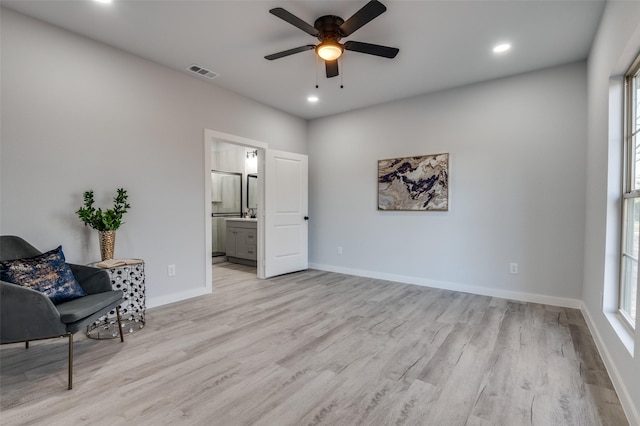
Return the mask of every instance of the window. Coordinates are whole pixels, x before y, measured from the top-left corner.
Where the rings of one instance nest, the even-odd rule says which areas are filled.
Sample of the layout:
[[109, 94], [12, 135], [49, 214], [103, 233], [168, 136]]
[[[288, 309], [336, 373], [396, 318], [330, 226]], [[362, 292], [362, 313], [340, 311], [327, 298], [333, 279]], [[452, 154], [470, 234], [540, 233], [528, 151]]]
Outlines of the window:
[[631, 327], [635, 329], [637, 320], [638, 274], [638, 260], [640, 252], [640, 139], [639, 135], [640, 131], [640, 57], [638, 57], [630, 69], [625, 78], [626, 93], [625, 98], [625, 160], [623, 190], [623, 228], [621, 274], [619, 297], [619, 312]]

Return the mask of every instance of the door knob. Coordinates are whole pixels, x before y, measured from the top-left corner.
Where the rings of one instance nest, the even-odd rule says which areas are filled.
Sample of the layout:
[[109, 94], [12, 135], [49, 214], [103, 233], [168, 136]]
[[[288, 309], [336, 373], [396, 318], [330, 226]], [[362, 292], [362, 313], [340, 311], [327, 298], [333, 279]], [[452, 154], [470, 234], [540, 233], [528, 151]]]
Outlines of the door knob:
[[308, 216], [304, 216], [304, 220], [308, 221], [309, 219], [309, 217]]

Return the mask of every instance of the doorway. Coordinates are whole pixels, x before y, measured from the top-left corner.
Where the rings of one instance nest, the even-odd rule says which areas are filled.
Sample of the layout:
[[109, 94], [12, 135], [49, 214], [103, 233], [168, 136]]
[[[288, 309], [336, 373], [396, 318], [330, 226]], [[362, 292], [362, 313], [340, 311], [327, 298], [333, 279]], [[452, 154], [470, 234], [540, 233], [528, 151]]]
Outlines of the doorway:
[[[214, 178], [205, 180], [205, 233], [206, 281], [209, 287], [212, 281], [213, 260], [227, 261], [229, 252], [235, 261], [242, 262], [248, 257], [255, 256], [256, 276], [264, 279], [264, 163], [266, 143], [205, 129], [204, 151], [205, 171], [217, 171], [239, 176], [240, 188], [240, 210], [236, 205], [237, 192], [228, 188], [227, 194], [221, 193], [225, 190], [220, 179], [214, 184]], [[252, 224], [239, 222], [245, 214], [253, 221], [254, 233], [247, 235], [246, 229], [241, 229], [243, 238], [239, 247], [236, 240], [227, 241], [227, 223], [238, 224], [242, 227]], [[253, 236], [255, 242], [248, 247], [244, 240]], [[233, 187], [237, 188], [239, 178], [228, 178], [229, 182], [233, 181]], [[214, 216], [216, 211], [225, 212], [225, 217]], [[233, 213], [222, 206], [225, 204], [232, 207]], [[234, 194], [232, 200], [224, 195]]]
[[[205, 129], [204, 148], [205, 170], [207, 174], [212, 170], [212, 144], [217, 143], [226, 143], [255, 153], [257, 176], [255, 182], [246, 182], [250, 199], [252, 190], [257, 194], [257, 211], [253, 220], [255, 224], [255, 261], [257, 268], [257, 277], [261, 279], [307, 269], [308, 265], [308, 161], [307, 155], [269, 149], [266, 143]], [[205, 275], [207, 288], [212, 291], [212, 226], [211, 222], [212, 182], [208, 177], [205, 181], [205, 201], [204, 205], [205, 217]], [[230, 249], [236, 253], [231, 256], [238, 258], [238, 253], [251, 249], [248, 238], [245, 242], [245, 247], [238, 247], [237, 236], [230, 242], [237, 244]], [[229, 241], [227, 241], [227, 257], [229, 257]], [[247, 228], [246, 222], [239, 228]], [[240, 229], [237, 234], [246, 232]]]

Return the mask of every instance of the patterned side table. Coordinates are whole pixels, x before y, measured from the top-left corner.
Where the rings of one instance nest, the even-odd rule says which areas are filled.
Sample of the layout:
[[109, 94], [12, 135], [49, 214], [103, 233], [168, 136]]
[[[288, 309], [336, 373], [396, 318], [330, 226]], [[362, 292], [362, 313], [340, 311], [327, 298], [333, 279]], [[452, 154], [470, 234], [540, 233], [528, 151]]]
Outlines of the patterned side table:
[[[139, 260], [139, 263], [131, 264], [105, 269], [110, 277], [113, 290], [122, 290], [124, 294], [124, 300], [120, 306], [121, 321], [124, 334], [133, 333], [143, 328], [145, 324], [145, 313], [146, 309], [145, 298], [145, 284], [144, 261]], [[96, 339], [109, 339], [119, 337], [116, 311], [115, 308], [107, 314], [99, 318], [87, 327], [87, 336]], [[95, 266], [96, 262], [89, 265]]]

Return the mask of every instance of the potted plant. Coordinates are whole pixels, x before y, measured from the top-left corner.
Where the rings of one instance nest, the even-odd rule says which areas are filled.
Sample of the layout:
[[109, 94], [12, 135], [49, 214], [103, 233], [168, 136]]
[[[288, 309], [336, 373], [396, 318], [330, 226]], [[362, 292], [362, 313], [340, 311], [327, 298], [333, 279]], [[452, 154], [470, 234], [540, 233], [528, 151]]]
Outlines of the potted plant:
[[83, 223], [98, 231], [99, 235], [100, 248], [102, 261], [114, 258], [115, 232], [123, 223], [122, 218], [123, 216], [131, 206], [127, 203], [128, 195], [126, 190], [119, 188], [117, 194], [114, 198], [114, 208], [103, 211], [101, 208], [96, 209], [94, 206], [94, 195], [93, 190], [84, 192], [84, 205], [78, 209], [76, 213]]

